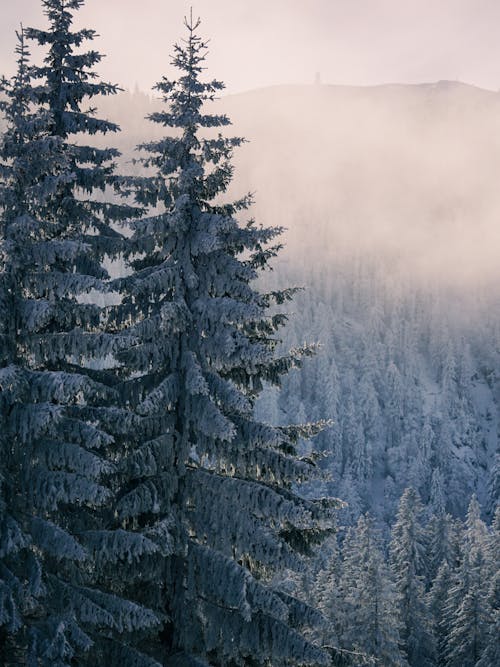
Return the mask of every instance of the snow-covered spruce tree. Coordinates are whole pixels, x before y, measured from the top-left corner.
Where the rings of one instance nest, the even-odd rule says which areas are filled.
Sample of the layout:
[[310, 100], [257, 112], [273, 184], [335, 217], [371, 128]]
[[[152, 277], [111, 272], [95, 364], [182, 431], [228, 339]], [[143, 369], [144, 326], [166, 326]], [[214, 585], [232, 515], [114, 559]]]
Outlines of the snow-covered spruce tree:
[[408, 664], [399, 646], [399, 618], [393, 612], [397, 604], [397, 594], [381, 548], [381, 538], [374, 528], [372, 519], [367, 515], [362, 515], [354, 528], [350, 529], [344, 544], [342, 574], [340, 584], [340, 596], [342, 600], [342, 626], [341, 643], [349, 649], [353, 649], [373, 658], [384, 667], [402, 667]]
[[491, 469], [488, 485], [488, 494], [489, 498], [488, 502], [491, 515], [493, 515], [500, 502], [500, 452], [495, 455], [494, 463]]
[[169, 665], [327, 665], [331, 659], [327, 651], [305, 638], [300, 627], [318, 623], [320, 616], [298, 601], [273, 589], [268, 583], [275, 568], [299, 567], [301, 555], [309, 552], [311, 543], [332, 529], [334, 500], [308, 501], [293, 492], [292, 483], [310, 477], [311, 462], [298, 460], [294, 450], [297, 438], [310, 432], [309, 428], [268, 426], [253, 419], [253, 404], [264, 382], [279, 384], [280, 377], [310, 352], [309, 347], [276, 357], [277, 331], [287, 317], [269, 311], [269, 306], [289, 300], [294, 290], [262, 294], [252, 284], [279, 248], [268, 245], [282, 230], [261, 228], [251, 221], [243, 225], [237, 218], [251, 204], [248, 196], [230, 204], [220, 201], [232, 177], [231, 155], [242, 139], [225, 137], [216, 129], [230, 124], [226, 115], [209, 114], [204, 107], [224, 85], [201, 79], [207, 46], [196, 33], [200, 21], [186, 20], [187, 40], [176, 47], [172, 63], [181, 73], [175, 82], [164, 78], [157, 86], [166, 108], [149, 116], [152, 121], [171, 129], [171, 135], [141, 147], [149, 154], [143, 161], [155, 174], [144, 178], [137, 195], [139, 203], [157, 207], [153, 215], [135, 222], [129, 253], [134, 274], [118, 281], [131, 321], [131, 348], [119, 358], [133, 374], [126, 388], [128, 404], [143, 420], [143, 427], [129, 432], [128, 484], [116, 509], [122, 522], [156, 532], [164, 553], [170, 552], [154, 589], [144, 585], [134, 592], [147, 604], [160, 593], [169, 619], [161, 634], [163, 660]]
[[480, 516], [480, 506], [474, 494], [469, 504], [462, 539], [461, 549], [463, 556], [460, 567], [456, 574], [456, 579], [449, 591], [447, 607], [449, 627], [446, 650], [446, 667], [474, 667], [481, 657], [486, 645], [491, 616], [487, 598], [489, 569], [488, 556], [489, 539], [487, 528]]
[[390, 548], [390, 557], [398, 598], [398, 609], [401, 626], [401, 639], [410, 667], [432, 667], [434, 651], [433, 641], [425, 598], [424, 577], [425, 573], [424, 560], [424, 531], [421, 522], [423, 508], [418, 493], [409, 486], [404, 492], [401, 498], [396, 520], [392, 529]]
[[453, 521], [452, 517], [444, 512], [443, 508], [439, 508], [434, 515], [433, 513], [428, 522], [426, 532], [426, 564], [427, 584], [429, 587], [436, 577], [439, 569], [444, 561], [449, 565], [452, 565], [453, 557], [452, 541]]
[[489, 565], [489, 576], [492, 577], [500, 570], [500, 564], [498, 560], [498, 555], [500, 552], [500, 504], [497, 504], [493, 517], [491, 527], [491, 532], [489, 536], [488, 543], [486, 548]]
[[[44, 667], [79, 665], [152, 665], [128, 644], [135, 643], [135, 635], [158, 625], [158, 618], [150, 611], [117, 595], [121, 560], [157, 547], [142, 536], [108, 529], [116, 443], [113, 434], [117, 399], [114, 371], [97, 370], [114, 349], [119, 337], [102, 331], [102, 323], [110, 317], [109, 310], [89, 302], [87, 292], [105, 293], [107, 277], [101, 260], [120, 251], [122, 241], [109, 222], [130, 214], [130, 208], [96, 203], [83, 197], [114, 182], [111, 160], [117, 153], [70, 142], [73, 135], [118, 129], [80, 110], [84, 98], [116, 90], [95, 80], [90, 67], [100, 59], [94, 51], [77, 56], [73, 49], [94, 34], [90, 31], [71, 32], [71, 12], [83, 4], [74, 0], [46, 0], [43, 4], [49, 19], [48, 31], [29, 30], [29, 36], [50, 47], [45, 68], [30, 68], [22, 31], [18, 50], [18, 72], [13, 81], [2, 83], [6, 99], [2, 106], [8, 125], [0, 146], [1, 169], [0, 366], [0, 663]], [[114, 579], [105, 574], [113, 567]]]
[[339, 585], [341, 566], [340, 559], [340, 552], [335, 535], [323, 544], [319, 558], [321, 562], [321, 567], [317, 568], [314, 579], [311, 586], [314, 604], [323, 614], [329, 622], [329, 628], [330, 634], [333, 638], [332, 642], [338, 643], [338, 635], [339, 625], [341, 621], [341, 603]]
[[472, 553], [472, 559], [465, 552], [460, 575], [458, 589], [450, 591], [450, 599], [457, 602], [453, 606], [449, 603], [448, 612], [451, 618], [446, 650], [446, 667], [475, 667], [487, 645], [487, 637], [490, 618], [488, 602], [486, 598], [487, 589], [484, 580], [484, 568], [483, 553], [479, 550]]
[[[15, 505], [20, 489], [18, 484], [22, 467], [23, 447], [11, 442], [11, 413], [24, 384], [21, 372], [16, 366], [15, 317], [15, 304], [17, 297], [18, 262], [9, 243], [10, 222], [15, 220], [25, 207], [25, 185], [29, 182], [33, 166], [24, 149], [29, 126], [28, 109], [32, 94], [28, 73], [28, 55], [22, 30], [18, 35], [17, 56], [17, 73], [11, 82], [2, 78], [0, 89], [2, 96], [0, 109], [8, 125], [0, 145], [0, 200], [1, 204], [0, 253], [0, 443], [1, 450], [0, 471], [0, 655], [3, 664], [13, 664], [22, 662], [25, 656], [23, 638], [23, 612], [35, 607], [35, 600], [40, 591], [36, 575], [39, 567], [33, 555], [27, 550], [29, 539], [22, 527], [24, 522]], [[30, 570], [33, 583], [23, 586], [24, 578], [16, 577], [15, 564], [21, 563], [21, 571]]]
[[490, 584], [487, 599], [487, 603], [489, 607], [490, 621], [487, 629], [486, 640], [486, 644], [480, 660], [476, 663], [476, 667], [491, 667], [500, 664], [500, 643], [499, 639], [500, 635], [500, 568], [498, 568]]
[[468, 554], [469, 559], [473, 558], [477, 552], [481, 551], [483, 561], [485, 555], [488, 550], [489, 540], [488, 528], [481, 518], [481, 509], [479, 503], [475, 494], [473, 494], [470, 501], [467, 511], [464, 528], [462, 551]]
[[443, 560], [432, 583], [431, 588], [427, 596], [427, 601], [431, 625], [434, 639], [435, 649], [435, 661], [436, 667], [445, 667], [446, 663], [446, 653], [447, 643], [451, 622], [448, 606], [448, 598], [451, 585], [453, 581], [448, 562]]

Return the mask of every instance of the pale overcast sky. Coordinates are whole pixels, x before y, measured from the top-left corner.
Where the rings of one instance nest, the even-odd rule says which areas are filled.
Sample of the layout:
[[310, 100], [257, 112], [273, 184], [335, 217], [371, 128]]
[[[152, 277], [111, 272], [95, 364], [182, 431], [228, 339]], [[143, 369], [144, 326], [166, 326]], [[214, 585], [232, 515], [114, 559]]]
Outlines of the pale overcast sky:
[[[282, 83], [311, 83], [318, 71], [324, 83], [367, 85], [391, 82], [416, 82], [456, 79], [496, 90], [500, 87], [500, 0], [196, 0], [192, 10], [203, 18], [202, 35], [210, 39], [209, 74], [225, 81], [229, 92]], [[192, 3], [182, 0], [88, 0], [79, 14], [78, 25], [95, 28], [101, 36], [96, 46], [107, 55], [99, 71], [107, 79], [130, 89], [136, 84], [146, 90], [163, 75], [171, 75], [170, 57], [172, 43], [183, 36], [182, 19]], [[10, 75], [13, 66], [14, 30], [22, 20], [25, 25], [40, 27], [45, 24], [40, 0], [0, 0], [0, 71]]]

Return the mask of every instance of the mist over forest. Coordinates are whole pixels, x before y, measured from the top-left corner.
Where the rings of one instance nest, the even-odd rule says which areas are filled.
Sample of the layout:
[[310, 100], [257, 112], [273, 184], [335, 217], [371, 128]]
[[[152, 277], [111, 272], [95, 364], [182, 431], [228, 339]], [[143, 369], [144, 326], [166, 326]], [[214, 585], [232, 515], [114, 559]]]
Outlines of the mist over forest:
[[[259, 400], [259, 410], [272, 423], [328, 419], [334, 424], [317, 438], [317, 443], [327, 456], [322, 464], [333, 474], [327, 490], [348, 502], [343, 519], [352, 524], [363, 511], [372, 511], [386, 528], [392, 523], [401, 491], [411, 482], [430, 503], [432, 480], [440, 480], [448, 512], [463, 517], [473, 492], [479, 496], [485, 517], [491, 517], [498, 488], [500, 289], [498, 251], [500, 244], [500, 193], [497, 176], [500, 171], [500, 96], [453, 80], [426, 84], [358, 87], [320, 85], [271, 87], [220, 98], [214, 105], [232, 119], [231, 132], [248, 140], [236, 153], [231, 195], [237, 197], [250, 190], [255, 198], [250, 214], [261, 224], [283, 226], [283, 250], [264, 280], [266, 287], [305, 286], [293, 305], [282, 348], [313, 340], [322, 346], [318, 355], [285, 380], [281, 395], [271, 390]], [[136, 145], [155, 136], [159, 130], [143, 118], [158, 107], [153, 95], [125, 93], [102, 108], [124, 128], [118, 138], [124, 168], [138, 174], [139, 166], [129, 163]]]
[[[368, 86], [324, 85], [277, 85], [229, 95], [206, 71], [207, 46], [192, 10], [184, 20], [184, 39], [175, 45], [170, 69], [152, 94], [123, 91], [98, 79], [99, 52], [80, 48], [99, 35], [72, 22], [85, 0], [42, 0], [45, 28], [18, 28], [14, 77], [0, 81], [0, 666], [16, 667], [497, 667], [500, 663], [500, 187], [500, 94], [456, 81]], [[351, 4], [316, 3], [326, 16], [340, 18], [361, 38]], [[409, 14], [392, 0], [383, 3], [386, 14], [407, 32]], [[245, 4], [232, 23], [248, 18], [243, 40], [258, 27], [259, 13]], [[284, 25], [298, 30], [302, 20], [318, 18], [296, 2]], [[316, 46], [330, 55], [332, 38], [325, 22]], [[111, 1], [100, 15], [89, 2], [82, 17], [114, 17]], [[122, 20], [139, 10], [124, 1]], [[212, 16], [226, 15], [230, 8], [220, 1]], [[380, 45], [381, 62], [393, 56]]]
[[[235, 153], [235, 169], [231, 192], [251, 191], [255, 194], [254, 215], [264, 224], [275, 222], [288, 228], [284, 239], [287, 258], [309, 247], [323, 262], [339, 252], [386, 255], [405, 265], [404, 271], [413, 275], [421, 274], [456, 285], [498, 281], [497, 247], [500, 242], [498, 219], [500, 200], [496, 177], [500, 160], [500, 95], [459, 82], [444, 81], [430, 84], [359, 87], [321, 85], [272, 87], [220, 98], [214, 107], [228, 114], [232, 122], [231, 131], [249, 141]], [[160, 131], [143, 117], [156, 108], [155, 98], [138, 91], [105, 101], [101, 109], [121, 125], [122, 133], [115, 138], [126, 156], [131, 156], [135, 145]]]

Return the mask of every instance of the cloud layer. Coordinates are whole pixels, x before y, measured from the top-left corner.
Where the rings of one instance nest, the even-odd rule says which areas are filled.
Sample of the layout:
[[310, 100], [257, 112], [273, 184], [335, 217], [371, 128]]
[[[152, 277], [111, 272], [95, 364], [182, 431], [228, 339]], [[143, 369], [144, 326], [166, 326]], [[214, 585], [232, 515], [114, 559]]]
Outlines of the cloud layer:
[[[500, 3], [495, 0], [403, 0], [263, 0], [198, 0], [192, 9], [203, 18], [203, 32], [211, 41], [210, 69], [226, 82], [231, 92], [279, 83], [309, 83], [319, 71], [324, 82], [363, 85], [397, 81], [411, 82], [458, 79], [496, 90], [500, 85], [500, 42], [497, 38], [497, 27], [500, 23]], [[101, 36], [98, 46], [108, 56], [100, 69], [104, 76], [129, 88], [137, 83], [145, 90], [169, 70], [169, 56], [173, 42], [182, 36], [182, 20], [192, 3], [182, 0], [88, 0], [79, 14], [79, 23], [95, 28]], [[44, 20], [40, 0], [1, 0], [0, 40], [0, 71], [9, 72], [12, 68], [13, 32], [21, 20], [27, 25], [42, 25]]]

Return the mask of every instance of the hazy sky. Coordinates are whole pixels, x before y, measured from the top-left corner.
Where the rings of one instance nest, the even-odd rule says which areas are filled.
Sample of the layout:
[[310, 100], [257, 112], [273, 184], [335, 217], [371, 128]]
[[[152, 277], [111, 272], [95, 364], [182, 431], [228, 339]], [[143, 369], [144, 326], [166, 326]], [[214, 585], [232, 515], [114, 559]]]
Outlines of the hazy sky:
[[[203, 35], [211, 38], [209, 65], [211, 75], [225, 81], [229, 92], [282, 83], [310, 83], [319, 71], [324, 83], [357, 84], [434, 81], [441, 79], [457, 79], [496, 90], [500, 87], [500, 0], [198, 0], [192, 4], [194, 13], [202, 15]], [[108, 56], [99, 69], [104, 77], [129, 88], [138, 83], [142, 89], [149, 89], [153, 82], [171, 71], [169, 59], [172, 43], [182, 36], [182, 19], [192, 3], [183, 0], [89, 0], [80, 12], [79, 23], [96, 29], [101, 36], [97, 45]], [[21, 20], [26, 25], [43, 26], [41, 0], [0, 0], [0, 71], [10, 73], [12, 69], [13, 32]]]

